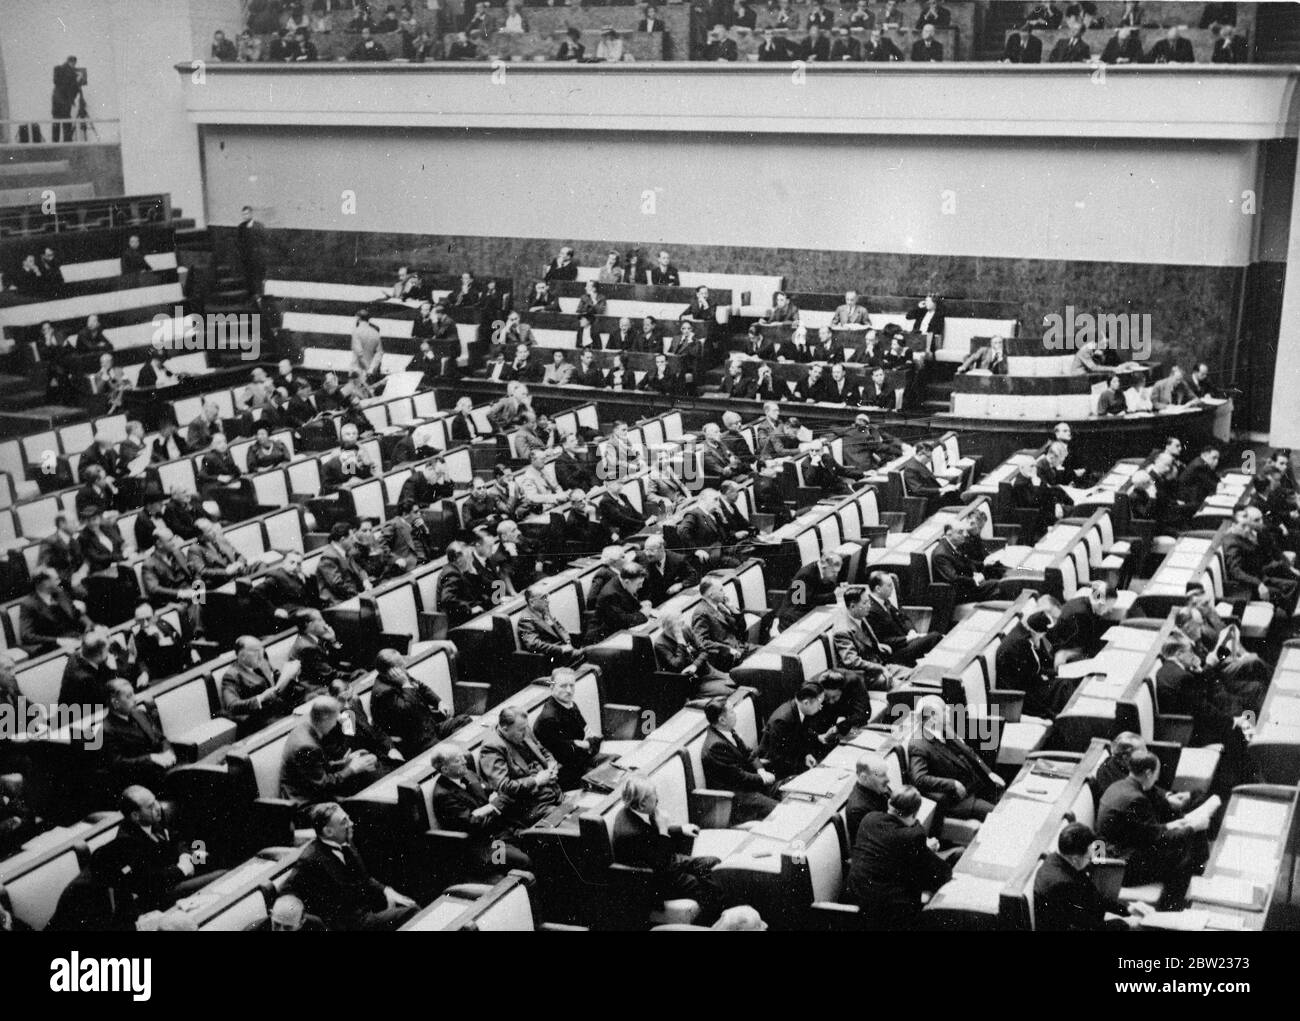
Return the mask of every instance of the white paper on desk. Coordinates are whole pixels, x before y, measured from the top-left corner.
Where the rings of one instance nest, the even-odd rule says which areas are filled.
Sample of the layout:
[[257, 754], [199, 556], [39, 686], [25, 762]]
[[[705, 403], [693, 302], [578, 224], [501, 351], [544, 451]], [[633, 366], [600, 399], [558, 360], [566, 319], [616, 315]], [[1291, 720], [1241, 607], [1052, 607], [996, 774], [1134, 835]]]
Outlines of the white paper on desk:
[[1169, 931], [1202, 931], [1207, 927], [1209, 912], [1205, 910], [1194, 910], [1153, 912], [1143, 916], [1141, 920], [1141, 927]]
[[961, 661], [965, 657], [965, 652], [959, 649], [953, 649], [945, 650], [937, 648], [926, 655], [921, 661], [922, 665], [937, 667], [950, 667]]
[[1239, 494], [1228, 494], [1215, 494], [1208, 497], [1204, 500], [1203, 505], [1209, 507], [1233, 508], [1239, 500]]
[[1286, 671], [1300, 671], [1300, 648], [1289, 648], [1284, 650], [1278, 661], [1278, 669]]
[[1118, 700], [1123, 694], [1129, 683], [1127, 679], [1120, 678], [1095, 677], [1080, 686], [1079, 690], [1081, 697], [1112, 701]]
[[1083, 696], [1077, 698], [1063, 711], [1067, 715], [1074, 716], [1093, 717], [1105, 719], [1112, 718], [1114, 714], [1115, 704], [1114, 700]]
[[1264, 879], [1270, 879], [1278, 869], [1278, 847], [1274, 840], [1230, 832], [1222, 838], [1222, 844], [1215, 859], [1215, 870], [1226, 870]]
[[1249, 910], [1260, 910], [1257, 895], [1258, 885], [1249, 880], [1217, 875], [1215, 876], [1196, 876], [1191, 879], [1188, 891], [1188, 900], [1197, 900], [1238, 907]]
[[1172, 552], [1167, 555], [1162, 563], [1162, 567], [1173, 569], [1193, 569], [1198, 566], [1204, 554], [1191, 552]]
[[1152, 646], [1159, 632], [1146, 629], [1121, 626], [1115, 626], [1107, 630], [1103, 636], [1107, 648], [1112, 648], [1131, 651], [1147, 652]]
[[1280, 836], [1286, 823], [1288, 805], [1284, 803], [1257, 798], [1245, 797], [1236, 799], [1224, 826], [1230, 831], [1251, 833], [1272, 837]]
[[127, 474], [131, 476], [143, 475], [150, 465], [152, 457], [151, 450], [147, 450], [128, 463]]
[[1203, 553], [1209, 550], [1212, 544], [1212, 540], [1192, 537], [1194, 538], [1183, 537], [1177, 541], [1176, 549], [1182, 552], [1188, 552]]
[[1300, 726], [1300, 698], [1275, 696], [1270, 701], [1268, 709], [1268, 720], [1270, 724], [1287, 727], [1292, 726]]
[[782, 784], [781, 789], [786, 792], [801, 793], [819, 797], [828, 797], [840, 790], [850, 774], [844, 770], [822, 766], [818, 766], [794, 777]]
[[1289, 669], [1291, 670], [1281, 670], [1274, 674], [1272, 686], [1279, 691], [1300, 692], [1300, 670]]
[[981, 826], [973, 856], [974, 861], [990, 864], [1014, 865], [1020, 858], [1051, 811], [1050, 804], [1026, 798], [1006, 797]]
[[804, 802], [782, 802], [766, 818], [751, 828], [750, 833], [778, 840], [787, 841], [791, 840], [807, 827], [822, 810], [822, 806], [816, 803]]

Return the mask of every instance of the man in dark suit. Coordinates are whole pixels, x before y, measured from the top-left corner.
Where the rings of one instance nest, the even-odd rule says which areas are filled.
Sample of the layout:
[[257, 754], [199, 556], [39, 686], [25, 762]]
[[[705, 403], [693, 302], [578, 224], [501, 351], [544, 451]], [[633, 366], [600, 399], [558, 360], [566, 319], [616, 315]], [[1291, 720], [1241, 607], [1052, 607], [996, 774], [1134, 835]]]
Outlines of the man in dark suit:
[[470, 847], [469, 857], [477, 861], [478, 867], [488, 874], [501, 874], [513, 869], [531, 870], [533, 864], [527, 855], [511, 842], [514, 834], [502, 811], [504, 800], [497, 792], [488, 793], [478, 776], [469, 769], [464, 749], [454, 742], [444, 742], [434, 747], [430, 763], [437, 773], [432, 796], [432, 807], [436, 829], [468, 834]]
[[152, 789], [161, 789], [166, 773], [176, 762], [175, 754], [163, 733], [153, 703], [138, 704], [130, 682], [117, 677], [107, 683], [109, 713], [103, 719], [101, 734], [102, 752], [110, 782], [118, 790], [134, 784], [142, 784]]
[[1028, 615], [1009, 632], [999, 645], [996, 655], [997, 687], [1025, 692], [1023, 714], [1043, 719], [1053, 719], [1068, 701], [1074, 689], [1074, 682], [1056, 675], [1052, 652], [1047, 642], [1047, 633], [1053, 623], [1047, 613], [1040, 611]]
[[910, 58], [913, 62], [943, 62], [943, 47], [935, 37], [935, 29], [931, 23], [926, 23], [921, 30], [921, 37], [913, 45]]
[[1084, 39], [1084, 26], [1080, 21], [1072, 27], [1067, 38], [1058, 40], [1049, 55], [1048, 63], [1086, 62], [1090, 56], [1090, 47]]
[[1150, 908], [1139, 901], [1127, 906], [1117, 901], [1109, 901], [1102, 896], [1089, 873], [1098, 839], [1090, 826], [1072, 821], [1062, 829], [1057, 840], [1057, 851], [1046, 856], [1038, 870], [1034, 883], [1034, 931], [1067, 932], [1121, 930], [1135, 927]]
[[892, 790], [885, 762], [877, 752], [864, 752], [855, 764], [855, 784], [849, 795], [845, 808], [845, 815], [850, 846], [854, 842], [862, 821], [870, 812], [887, 812]]
[[[55, 532], [41, 540], [37, 566], [49, 568], [57, 573], [62, 584], [71, 590], [71, 577], [82, 567], [82, 560], [75, 533], [69, 526], [67, 514], [58, 514], [55, 518]], [[138, 543], [139, 533], [137, 530], [137, 549], [146, 549], [149, 544], [142, 546]], [[145, 518], [143, 512], [137, 520]]]
[[403, 657], [394, 649], [379, 650], [375, 662], [376, 675], [372, 692], [370, 709], [374, 725], [388, 737], [404, 758], [408, 759], [450, 736], [470, 722], [470, 716], [453, 714], [449, 708], [443, 706], [439, 697], [428, 685], [414, 681], [406, 671]]
[[652, 873], [654, 894], [659, 901], [688, 897], [696, 901], [701, 909], [696, 924], [710, 924], [717, 916], [723, 903], [722, 892], [710, 873], [720, 860], [710, 857], [691, 857], [690, 852], [700, 829], [693, 824], [670, 826], [658, 815], [658, 794], [652, 780], [634, 773], [625, 781], [621, 794], [623, 805], [615, 819], [612, 837], [613, 858], [617, 863], [647, 869]]
[[601, 522], [609, 528], [614, 541], [629, 538], [644, 529], [654, 518], [637, 510], [625, 493], [621, 480], [610, 478], [605, 485], [606, 493], [597, 504], [597, 511]]
[[837, 590], [842, 581], [843, 561], [838, 553], [831, 551], [823, 554], [816, 562], [803, 565], [796, 573], [789, 586], [777, 611], [777, 620], [782, 630], [787, 629], [815, 607], [832, 605], [835, 601]]
[[722, 581], [717, 575], [706, 575], [699, 583], [700, 601], [691, 620], [691, 629], [708, 653], [710, 663], [718, 670], [726, 672], [738, 665], [754, 648], [748, 641], [746, 620], [742, 613], [732, 608], [727, 599]]
[[921, 496], [927, 500], [927, 509], [932, 512], [936, 507], [962, 502], [956, 485], [937, 479], [932, 470], [930, 460], [934, 445], [925, 441], [915, 445], [913, 455], [902, 465], [901, 472], [906, 494], [911, 497]]
[[868, 604], [866, 620], [886, 661], [905, 666], [913, 666], [942, 640], [942, 634], [936, 632], [920, 633], [912, 625], [912, 621], [895, 603], [895, 588], [893, 575], [884, 571], [873, 571], [868, 575], [867, 596]]
[[294, 549], [285, 553], [282, 563], [267, 574], [258, 589], [258, 594], [272, 607], [277, 618], [288, 619], [302, 609], [320, 609], [321, 605], [314, 578], [307, 576], [302, 569], [302, 554]]
[[262, 643], [250, 634], [235, 639], [236, 662], [225, 670], [221, 682], [220, 697], [224, 714], [238, 723], [242, 733], [251, 733], [289, 712], [293, 708], [286, 695], [302, 667], [299, 661], [288, 661], [278, 675], [268, 660]]
[[890, 795], [887, 812], [867, 812], [854, 835], [847, 889], [848, 897], [860, 906], [864, 928], [875, 931], [895, 931], [910, 929], [920, 919], [922, 893], [937, 891], [951, 876], [951, 867], [936, 854], [937, 844], [928, 840], [916, 817], [922, 805], [922, 796], [915, 787], [905, 786]]
[[132, 901], [130, 910], [137, 914], [171, 907], [178, 899], [193, 894], [224, 873], [211, 868], [204, 853], [195, 845], [186, 845], [167, 830], [162, 807], [152, 791], [145, 786], [133, 785], [126, 788], [121, 795], [119, 810], [123, 816], [115, 837], [104, 852], [116, 880], [114, 884], [115, 893], [129, 895]]
[[559, 766], [558, 783], [563, 790], [581, 789], [583, 776], [592, 769], [616, 756], [599, 751], [602, 741], [598, 720], [594, 725], [586, 719], [575, 701], [576, 675], [571, 668], [561, 667], [553, 671], [550, 678], [551, 694], [543, 704], [534, 723], [534, 731], [537, 741], [552, 755]]
[[333, 730], [340, 725], [341, 707], [337, 699], [326, 694], [313, 699], [305, 715], [286, 740], [282, 755], [280, 779], [280, 796], [300, 806], [308, 806], [354, 792], [374, 780], [378, 766], [375, 756], [367, 751], [358, 750], [348, 751], [342, 758], [331, 760], [325, 746]]
[[1063, 602], [1056, 623], [1046, 637], [1054, 651], [1071, 650], [1084, 657], [1091, 657], [1099, 651], [1110, 624], [1103, 616], [1111, 597], [1106, 582], [1098, 580], [1078, 590], [1072, 598]]
[[1197, 458], [1193, 459], [1179, 476], [1177, 483], [1177, 499], [1194, 511], [1199, 508], [1206, 498], [1216, 493], [1220, 479], [1218, 472], [1221, 451], [1214, 445], [1210, 444], [1202, 448]]
[[777, 37], [771, 28], [767, 27], [763, 30], [761, 42], [758, 49], [758, 61], [763, 62], [782, 62], [792, 59], [789, 45], [784, 37]]
[[641, 592], [645, 584], [646, 570], [639, 563], [621, 563], [617, 568], [616, 576], [603, 585], [595, 601], [595, 633], [603, 638], [621, 630], [645, 623], [648, 618], [646, 612], [650, 607], [648, 600], [641, 598]]
[[761, 758], [768, 762], [771, 772], [779, 779], [790, 777], [816, 765], [836, 743], [837, 730], [834, 726], [820, 733], [815, 728], [815, 719], [823, 708], [824, 694], [821, 685], [813, 681], [805, 681], [792, 699], [781, 704], [769, 717], [759, 749]]
[[1030, 64], [1037, 64], [1042, 62], [1042, 41], [1033, 34], [1034, 26], [1025, 25], [1020, 32], [1014, 33], [1007, 38], [1002, 59], [1009, 63]]
[[1177, 25], [1171, 25], [1166, 31], [1165, 38], [1156, 42], [1147, 55], [1147, 63], [1195, 63], [1195, 56], [1191, 42], [1181, 36], [1181, 28]]
[[200, 534], [198, 540], [190, 546], [187, 552], [187, 558], [193, 571], [200, 576], [207, 585], [216, 586], [224, 584], [235, 577], [248, 574], [251, 569], [249, 564], [225, 537], [221, 525], [206, 519], [199, 519], [198, 526]]
[[826, 62], [830, 60], [831, 40], [829, 34], [824, 34], [820, 25], [810, 24], [809, 33], [800, 46], [800, 59], [810, 62], [815, 61]]
[[869, 39], [862, 44], [862, 60], [869, 62], [901, 62], [904, 58], [902, 53], [892, 39], [885, 37], [880, 27], [876, 27], [870, 30]]
[[1108, 64], [1130, 64], [1141, 63], [1145, 60], [1140, 37], [1133, 27], [1123, 25], [1107, 42], [1101, 55], [1101, 62]]
[[729, 825], [765, 818], [778, 803], [779, 795], [776, 776], [767, 769], [755, 750], [750, 748], [735, 731], [737, 716], [734, 709], [725, 697], [717, 697], [706, 703], [704, 710], [709, 726], [701, 752], [704, 788], [734, 792]]
[[33, 657], [52, 650], [62, 645], [75, 646], [91, 622], [60, 586], [60, 576], [51, 568], [38, 568], [33, 577], [33, 591], [19, 602], [18, 645]]
[[332, 931], [379, 931], [395, 929], [415, 910], [416, 902], [372, 878], [352, 842], [353, 824], [345, 811], [333, 801], [314, 806], [309, 816], [317, 837], [303, 850], [288, 887], [300, 897], [309, 911], [321, 919]]
[[916, 710], [922, 723], [909, 743], [908, 762], [912, 780], [918, 790], [938, 802], [945, 815], [954, 819], [973, 819], [981, 821], [991, 812], [1005, 784], [955, 731], [948, 717], [948, 708], [938, 696], [926, 696], [917, 701]]
[[479, 613], [483, 612], [487, 605], [478, 577], [471, 571], [472, 550], [466, 543], [454, 542], [447, 546], [447, 564], [439, 575], [437, 587], [437, 606], [440, 613], [446, 614], [449, 627], [455, 627]]
[[236, 248], [248, 291], [252, 295], [256, 296], [262, 293], [266, 270], [263, 246], [263, 225], [254, 219], [251, 207], [246, 206], [241, 208], [241, 219], [236, 229]]
[[117, 676], [116, 666], [110, 655], [108, 631], [97, 627], [89, 630], [82, 636], [81, 647], [69, 656], [61, 680], [58, 702], [62, 706], [107, 706], [109, 699], [109, 682]]
[[331, 606], [357, 595], [370, 587], [370, 579], [355, 556], [355, 523], [350, 521], [339, 521], [331, 527], [330, 542], [322, 554], [317, 567], [316, 580], [319, 597], [323, 605]]
[[1129, 759], [1129, 776], [1116, 781], [1103, 793], [1098, 809], [1098, 834], [1106, 841], [1110, 854], [1126, 861], [1125, 882], [1131, 885], [1159, 882], [1165, 883], [1164, 905], [1180, 903], [1193, 871], [1204, 862], [1208, 850], [1203, 834], [1218, 806], [1217, 796], [1206, 802], [1187, 817], [1155, 787], [1161, 770], [1159, 759], [1149, 752], [1139, 752]]
[[931, 554], [930, 565], [932, 580], [952, 587], [956, 604], [1012, 598], [1019, 592], [1019, 586], [1015, 581], [995, 580], [986, 576], [984, 565], [973, 561], [962, 548], [972, 524], [968, 515], [945, 525], [944, 533]]
[[684, 555], [668, 549], [660, 532], [647, 537], [642, 553], [637, 554], [636, 561], [646, 569], [646, 580], [643, 593], [652, 605], [658, 605], [677, 593], [698, 583], [699, 575], [694, 564]]
[[53, 141], [72, 142], [75, 137], [76, 126], [73, 122], [73, 110], [79, 99], [83, 99], [81, 73], [77, 67], [77, 58], [70, 55], [63, 64], [56, 65], [53, 71], [53, 89], [51, 103], [51, 115], [55, 122], [52, 128]]

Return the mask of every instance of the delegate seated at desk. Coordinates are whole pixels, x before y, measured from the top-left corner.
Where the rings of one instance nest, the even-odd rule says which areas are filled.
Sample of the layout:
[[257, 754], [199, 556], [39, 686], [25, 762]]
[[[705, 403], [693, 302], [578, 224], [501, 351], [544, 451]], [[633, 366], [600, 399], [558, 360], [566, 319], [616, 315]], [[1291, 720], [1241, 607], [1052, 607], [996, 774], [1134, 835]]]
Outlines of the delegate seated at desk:
[[1005, 781], [991, 770], [955, 731], [949, 719], [947, 707], [939, 696], [925, 696], [917, 702], [916, 710], [922, 723], [909, 743], [908, 757], [910, 772], [918, 790], [938, 802], [941, 810], [949, 818], [983, 820], [990, 813], [1005, 787]]
[[777, 708], [768, 719], [759, 754], [769, 763], [771, 772], [779, 779], [790, 777], [816, 765], [837, 741], [837, 728], [833, 725], [819, 732], [817, 718], [824, 705], [824, 693], [821, 685], [814, 681], [805, 681], [796, 692], [794, 697]]
[[922, 907], [922, 894], [937, 891], [951, 876], [951, 868], [937, 853], [937, 841], [928, 838], [916, 818], [924, 800], [916, 788], [906, 785], [889, 797], [887, 810], [867, 812], [854, 835], [846, 894], [848, 899], [859, 904], [864, 928], [875, 931], [893, 931], [910, 928], [918, 920]]
[[1058, 835], [1057, 850], [1045, 857], [1036, 874], [1032, 894], [1034, 905], [1034, 930], [1051, 932], [1123, 930], [1137, 927], [1142, 916], [1150, 910], [1149, 906], [1139, 903], [1128, 905], [1103, 897], [1089, 872], [1090, 865], [1105, 847], [1091, 828], [1084, 824], [1073, 822], [1066, 825]]
[[710, 699], [703, 709], [709, 726], [701, 752], [704, 786], [708, 789], [734, 792], [729, 825], [734, 826], [744, 822], [765, 818], [778, 804], [779, 794], [776, 776], [766, 768], [755, 750], [750, 748], [736, 732], [737, 714], [724, 696]]

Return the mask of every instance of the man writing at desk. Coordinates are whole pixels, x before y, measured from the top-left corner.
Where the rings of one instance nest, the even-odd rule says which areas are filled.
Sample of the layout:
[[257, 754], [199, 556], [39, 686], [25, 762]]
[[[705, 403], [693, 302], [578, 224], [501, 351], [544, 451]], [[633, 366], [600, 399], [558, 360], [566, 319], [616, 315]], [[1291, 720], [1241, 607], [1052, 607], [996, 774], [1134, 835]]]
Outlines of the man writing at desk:
[[1047, 856], [1039, 869], [1034, 881], [1034, 930], [1039, 931], [1097, 931], [1136, 928], [1150, 907], [1139, 902], [1127, 905], [1105, 898], [1098, 890], [1088, 869], [1105, 847], [1089, 826], [1075, 822], [1066, 825], [1059, 834], [1056, 852]]

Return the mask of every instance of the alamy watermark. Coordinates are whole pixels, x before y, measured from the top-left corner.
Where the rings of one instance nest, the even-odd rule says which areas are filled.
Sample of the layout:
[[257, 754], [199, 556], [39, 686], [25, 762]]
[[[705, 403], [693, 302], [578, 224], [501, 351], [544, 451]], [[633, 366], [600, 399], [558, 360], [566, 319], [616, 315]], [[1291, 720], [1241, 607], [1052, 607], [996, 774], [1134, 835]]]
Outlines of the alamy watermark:
[[162, 312], [153, 317], [153, 343], [169, 351], [178, 352], [213, 351], [238, 351], [242, 360], [253, 361], [260, 359], [261, 347], [261, 317], [259, 313], [211, 313], [203, 315], [185, 312], [182, 306], [175, 306], [172, 316]]
[[21, 695], [13, 703], [0, 704], [0, 742], [18, 739], [42, 739], [58, 733], [81, 734], [86, 751], [98, 751], [102, 746], [102, 728], [94, 725], [103, 715], [103, 705], [58, 704], [52, 705], [32, 701]]
[[1148, 313], [1094, 313], [1077, 311], [1073, 305], [1066, 305], [1064, 314], [1050, 313], [1044, 317], [1043, 344], [1050, 351], [1074, 351], [1092, 342], [1101, 350], [1111, 349], [1130, 353], [1130, 360], [1145, 360], [1150, 356], [1152, 345], [1152, 316]]

